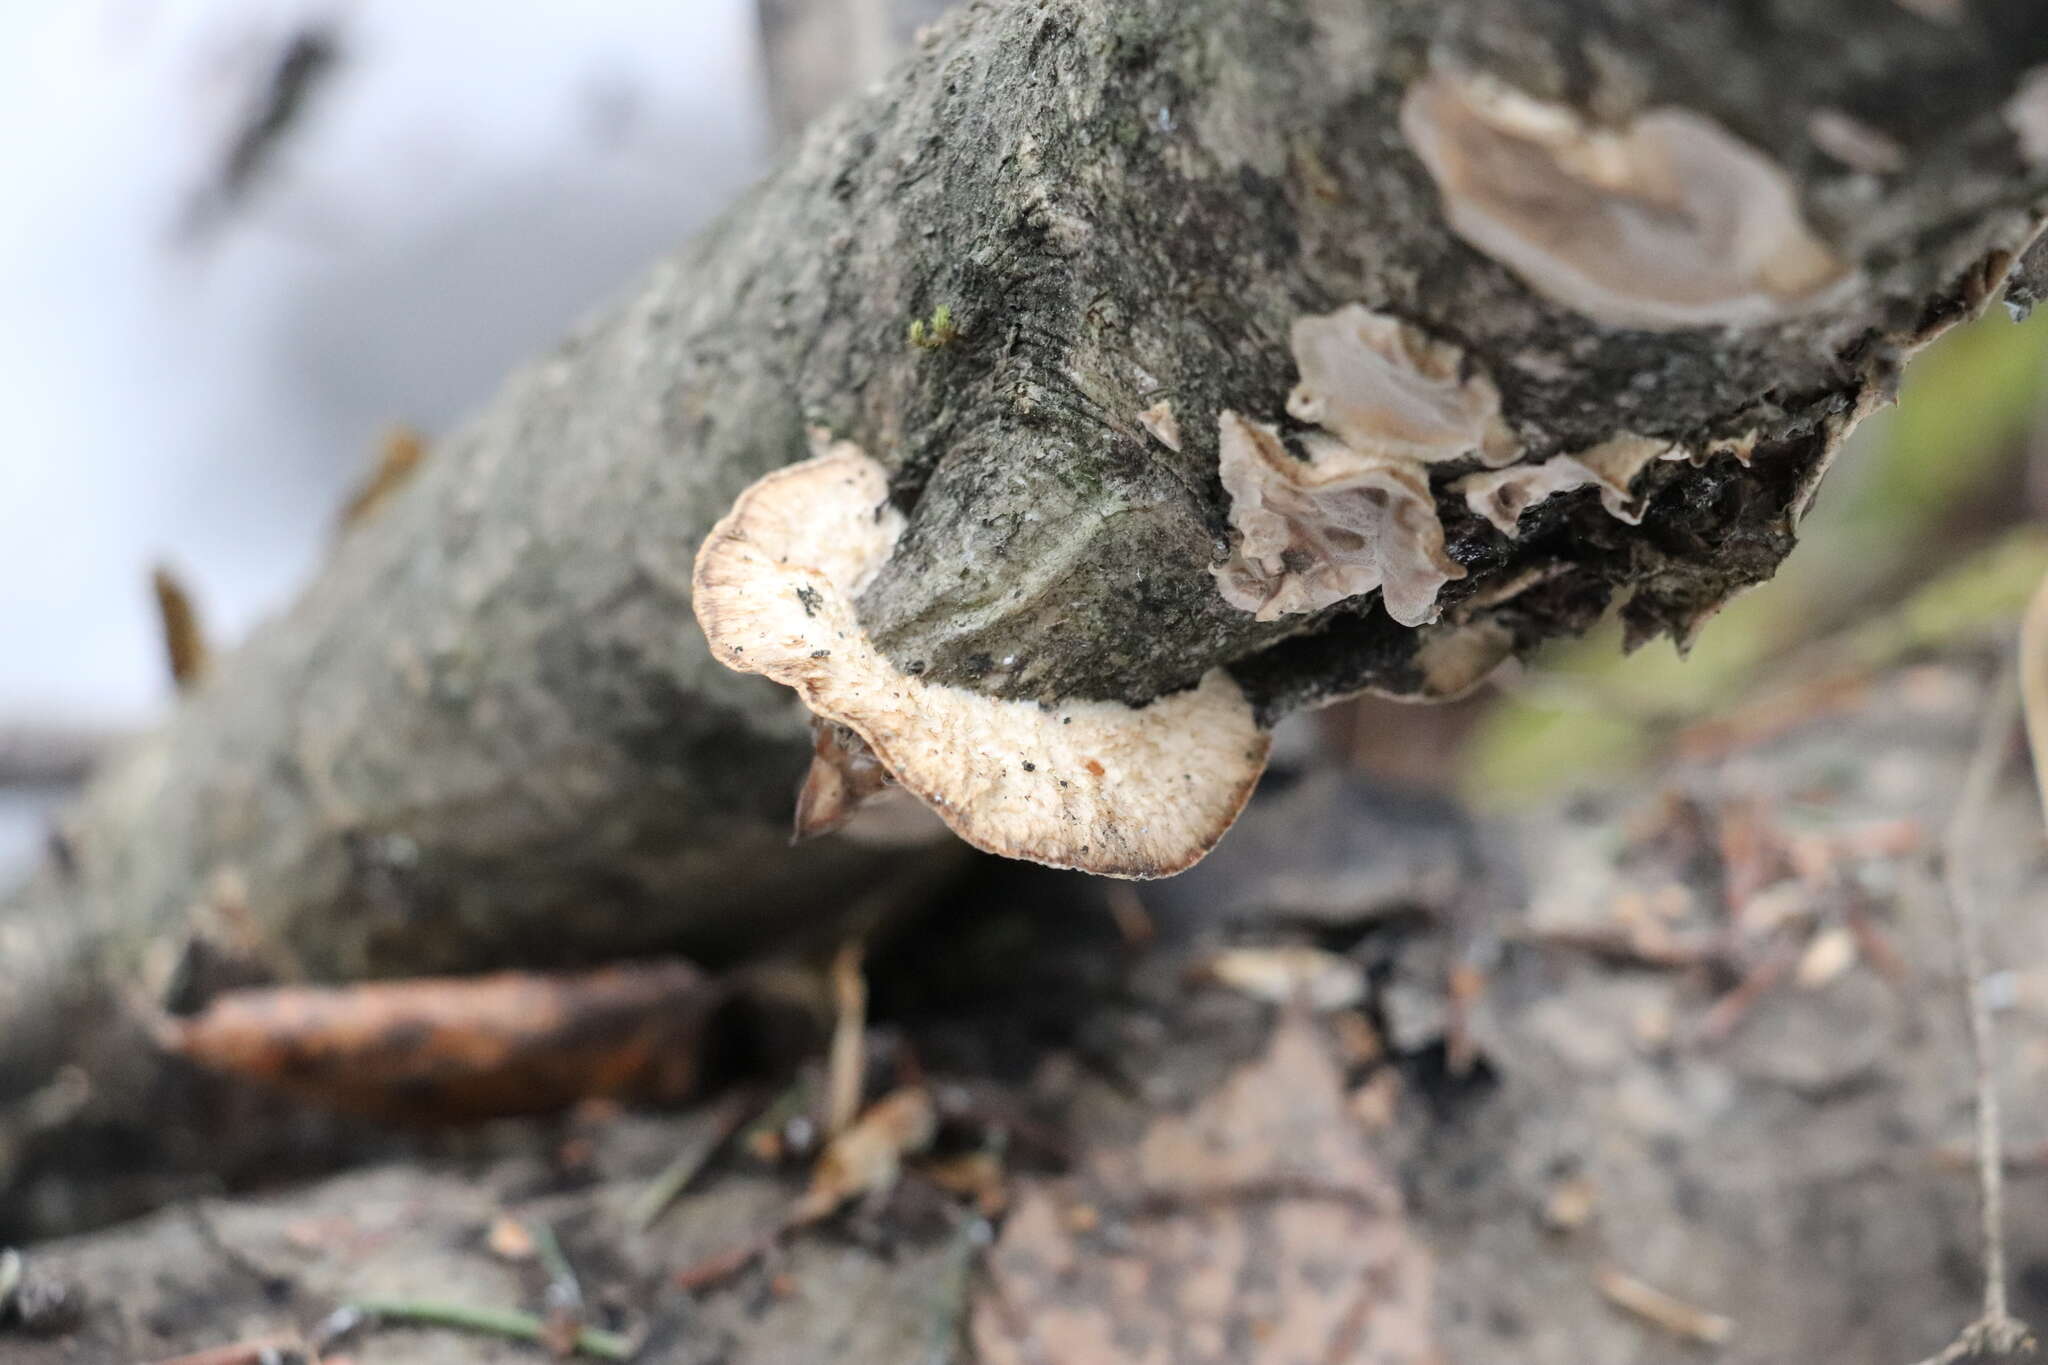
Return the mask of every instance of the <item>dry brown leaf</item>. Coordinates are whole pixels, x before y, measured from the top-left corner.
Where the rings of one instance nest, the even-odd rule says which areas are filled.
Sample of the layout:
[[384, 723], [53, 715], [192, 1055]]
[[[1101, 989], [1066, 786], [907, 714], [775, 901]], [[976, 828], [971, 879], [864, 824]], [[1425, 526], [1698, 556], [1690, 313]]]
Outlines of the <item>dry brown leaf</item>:
[[1301, 1003], [1318, 1012], [1349, 1009], [1363, 1002], [1365, 991], [1364, 968], [1352, 959], [1304, 944], [1229, 948], [1210, 953], [1195, 969], [1198, 975], [1249, 997], [1273, 1004]]
[[410, 1122], [439, 1122], [561, 1109], [592, 1096], [670, 1103], [686, 1097], [696, 1084], [706, 1019], [718, 996], [713, 984], [687, 963], [668, 959], [565, 974], [504, 973], [464, 978], [423, 978], [329, 988], [277, 987], [227, 992], [194, 1017], [164, 1019], [158, 1031], [163, 1046], [203, 1066], [285, 1091], [324, 1107]]
[[1596, 1273], [1595, 1282], [1602, 1295], [1616, 1306], [1680, 1338], [1706, 1345], [1724, 1345], [1733, 1335], [1736, 1323], [1730, 1318], [1686, 1302], [1615, 1267], [1603, 1267]]
[[860, 1118], [827, 1146], [814, 1169], [811, 1185], [793, 1212], [790, 1221], [798, 1225], [823, 1219], [853, 1198], [890, 1189], [900, 1175], [903, 1158], [928, 1147], [937, 1129], [937, 1113], [929, 1093], [921, 1087], [905, 1087], [888, 1094], [867, 1109]]
[[400, 487], [407, 483], [425, 456], [427, 448], [424, 436], [411, 428], [400, 426], [388, 430], [380, 442], [372, 472], [351, 496], [340, 516], [340, 528], [345, 531], [370, 519]]
[[152, 571], [152, 587], [170, 675], [179, 690], [188, 690], [202, 679], [209, 665], [210, 649], [196, 606], [187, 588], [167, 565], [159, 565]]
[[986, 1217], [998, 1217], [1008, 1205], [1005, 1170], [1000, 1155], [984, 1150], [965, 1153], [920, 1166], [923, 1175], [944, 1190], [974, 1200], [977, 1211]]
[[533, 1259], [538, 1251], [534, 1237], [523, 1223], [509, 1215], [499, 1215], [490, 1223], [485, 1242], [493, 1254], [503, 1260], [521, 1262]]
[[1079, 1226], [1063, 1212], [1076, 1198], [1063, 1182], [1039, 1181], [1024, 1187], [989, 1259], [989, 1277], [973, 1308], [972, 1331], [979, 1358], [990, 1365], [1049, 1362], [1137, 1362], [1160, 1365], [1326, 1362], [1330, 1365], [1420, 1365], [1440, 1359], [1431, 1335], [1431, 1258], [1412, 1236], [1396, 1189], [1374, 1160], [1364, 1137], [1347, 1114], [1340, 1075], [1310, 1021], [1290, 1009], [1277, 1027], [1264, 1057], [1242, 1068], [1190, 1115], [1159, 1118], [1134, 1149], [1093, 1153], [1083, 1179], [1101, 1213], [1097, 1227]]

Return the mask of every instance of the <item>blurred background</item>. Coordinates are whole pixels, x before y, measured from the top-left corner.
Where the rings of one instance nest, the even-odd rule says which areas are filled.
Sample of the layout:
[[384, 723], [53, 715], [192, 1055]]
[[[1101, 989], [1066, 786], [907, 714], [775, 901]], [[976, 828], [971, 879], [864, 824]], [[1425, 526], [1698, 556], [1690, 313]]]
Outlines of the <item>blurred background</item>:
[[[216, 646], [227, 646], [288, 599], [323, 553], [339, 511], [395, 430], [432, 438], [761, 173], [777, 141], [827, 99], [886, 66], [908, 4], [787, 0], [531, 0], [479, 24], [474, 5], [383, 0], [4, 0], [0, 29], [0, 575], [0, 754], [13, 753], [14, 782], [0, 782], [0, 880], [22, 865], [80, 753], [150, 720], [171, 694], [149, 574], [163, 564], [187, 587]], [[2008, 624], [2048, 563], [2048, 541], [2031, 529], [2048, 491], [2048, 326], [1997, 315], [1950, 337], [1911, 369], [1902, 406], [1866, 426], [1824, 490], [1803, 546], [1777, 581], [1727, 609], [1683, 666], [1665, 642], [1624, 658], [1613, 632], [1555, 649], [1460, 704], [1382, 724], [1384, 703], [1364, 703], [1329, 718], [1359, 769], [1501, 805], [1603, 780], [1658, 756], [1852, 701], [1857, 677], [1916, 650]]]
[[[763, 169], [772, 140], [755, 0], [528, 0], [482, 24], [475, 4], [394, 0], [0, 0], [0, 571], [0, 730], [61, 780], [67, 750], [149, 721], [171, 692], [148, 582], [153, 565], [167, 565], [189, 590], [216, 645], [228, 644], [287, 600], [325, 550], [338, 512], [387, 432], [406, 426], [430, 439], [726, 202]], [[0, 790], [0, 881], [21, 862], [59, 780]]]

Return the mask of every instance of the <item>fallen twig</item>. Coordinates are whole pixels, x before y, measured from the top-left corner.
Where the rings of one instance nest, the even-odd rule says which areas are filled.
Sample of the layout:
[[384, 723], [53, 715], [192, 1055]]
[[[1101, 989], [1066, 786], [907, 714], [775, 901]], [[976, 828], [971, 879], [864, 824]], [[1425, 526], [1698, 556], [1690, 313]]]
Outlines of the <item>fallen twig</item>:
[[208, 1349], [156, 1361], [152, 1365], [298, 1365], [316, 1360], [311, 1348], [297, 1337], [268, 1337]]
[[[542, 1344], [549, 1341], [549, 1324], [539, 1317], [514, 1310], [494, 1309], [433, 1300], [393, 1300], [372, 1299], [353, 1302], [347, 1308], [358, 1320], [445, 1327]], [[575, 1351], [594, 1358], [621, 1361], [631, 1360], [637, 1345], [622, 1334], [586, 1327], [579, 1329], [570, 1343]], [[354, 1321], [333, 1335], [354, 1328]]]
[[1724, 1345], [1732, 1336], [1736, 1325], [1731, 1318], [1690, 1304], [1615, 1267], [1602, 1267], [1595, 1274], [1596, 1287], [1610, 1303], [1678, 1337], [1708, 1345]]
[[286, 1091], [325, 1107], [403, 1121], [428, 1123], [555, 1109], [585, 1098], [628, 1098], [667, 1103], [685, 1097], [696, 1083], [707, 1020], [718, 999], [718, 985], [680, 959], [653, 959], [565, 973], [514, 972], [322, 986], [277, 986], [225, 991], [198, 1014], [157, 1021], [160, 1044], [199, 1065]]
[[1762, 998], [1774, 989], [1793, 972], [1801, 956], [1800, 945], [1788, 939], [1780, 942], [1766, 954], [1731, 988], [1716, 999], [1701, 1020], [1696, 1032], [1699, 1042], [1718, 1043], [1728, 1038]]
[[792, 1224], [785, 1221], [752, 1240], [705, 1258], [674, 1273], [670, 1280], [675, 1287], [686, 1292], [696, 1292], [714, 1287], [739, 1273], [776, 1244]]
[[[2014, 667], [2002, 662], [1992, 697], [1983, 714], [1973, 754], [1941, 850], [1943, 883], [1960, 961], [1974, 1069], [1977, 1129], [1977, 1168], [1980, 1196], [1985, 1281], [1981, 1314], [1945, 1349], [1923, 1365], [1939, 1365], [2012, 1353], [2032, 1343], [2030, 1329], [2009, 1314], [2003, 1214], [2004, 1166], [1993, 1019], [1982, 990], [1986, 961], [1970, 875], [1970, 857], [2005, 763], [2009, 738], [2020, 715], [2021, 693]], [[2022, 653], [2041, 645], [2033, 636], [2048, 597], [2048, 582], [2044, 582], [2022, 632]], [[2037, 727], [2047, 700], [2036, 688], [2039, 677], [2032, 663], [2026, 665], [2027, 705]]]
[[649, 1229], [687, 1189], [710, 1161], [759, 1107], [759, 1092], [741, 1091], [729, 1097], [701, 1140], [680, 1152], [633, 1203], [628, 1215], [634, 1227], [643, 1232]]
[[1577, 951], [1607, 962], [1666, 970], [1678, 970], [1726, 963], [1731, 955], [1731, 946], [1724, 934], [1679, 936], [1640, 928], [1563, 927], [1537, 928], [1514, 926], [1507, 933], [1508, 941]]
[[864, 940], [855, 936], [844, 943], [835, 954], [830, 967], [830, 981], [836, 1014], [828, 1055], [824, 1129], [827, 1140], [835, 1138], [854, 1122], [860, 1111], [865, 1079], [867, 989], [863, 972]]

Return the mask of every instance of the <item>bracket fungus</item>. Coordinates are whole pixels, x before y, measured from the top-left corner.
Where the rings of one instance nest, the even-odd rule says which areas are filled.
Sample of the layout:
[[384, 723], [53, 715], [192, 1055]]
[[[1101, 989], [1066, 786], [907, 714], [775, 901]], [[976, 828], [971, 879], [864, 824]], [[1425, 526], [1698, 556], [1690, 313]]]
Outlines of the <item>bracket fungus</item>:
[[849, 442], [839, 442], [808, 460], [772, 473], [744, 491], [698, 552], [693, 582], [694, 608], [714, 656], [737, 671], [759, 673], [796, 690], [815, 716], [852, 731], [903, 789], [921, 800], [965, 841], [992, 853], [1111, 876], [1154, 877], [1180, 872], [1207, 852], [1234, 821], [1263, 770], [1269, 742], [1237, 684], [1215, 669], [1194, 687], [1136, 709], [1113, 701], [1075, 701], [1048, 707], [923, 680], [900, 669], [872, 642], [858, 619], [855, 600], [889, 557], [906, 520], [887, 500], [887, 471]]
[[1466, 571], [1448, 555], [1429, 480], [1429, 465], [1470, 458], [1492, 467], [1513, 460], [1521, 448], [1501, 416], [1499, 393], [1489, 378], [1469, 365], [1462, 351], [1396, 318], [1353, 304], [1326, 315], [1303, 316], [1291, 327], [1290, 340], [1300, 379], [1286, 401], [1290, 416], [1324, 429], [1300, 438], [1309, 459], [1294, 458], [1276, 429], [1226, 410], [1219, 417], [1219, 467], [1239, 541], [1229, 560], [1213, 569], [1224, 599], [1262, 621], [1319, 610], [1378, 588], [1391, 618], [1412, 628], [1436, 619], [1438, 592]]
[[1329, 437], [1305, 436], [1308, 461], [1292, 456], [1274, 428], [1227, 411], [1220, 414], [1220, 472], [1232, 503], [1229, 517], [1241, 536], [1230, 559], [1214, 569], [1223, 598], [1262, 621], [1318, 610], [1378, 588], [1389, 614], [1399, 623], [1415, 627], [1435, 618], [1438, 590], [1466, 572], [1445, 550], [1443, 532], [1424, 467], [1417, 462], [1365, 454]]
[[1651, 460], [1676, 456], [1680, 450], [1672, 442], [1624, 432], [1582, 452], [1554, 456], [1540, 463], [1472, 474], [1453, 486], [1464, 495], [1469, 508], [1510, 538], [1516, 535], [1520, 513], [1555, 494], [1590, 485], [1597, 487], [1602, 504], [1610, 514], [1629, 525], [1639, 525], [1644, 508], [1630, 491], [1634, 478]]
[[1435, 73], [1414, 82], [1404, 99], [1400, 122], [1407, 141], [1438, 186], [1447, 222], [1467, 243], [1510, 269], [1536, 293], [1607, 326], [1660, 330], [1764, 323], [1823, 305], [1850, 273], [1846, 263], [1807, 225], [1791, 179], [1764, 153], [1698, 113], [1676, 108], [1650, 109], [1619, 130], [1591, 127], [1569, 107], [1545, 103], [1490, 81]]
[[1287, 411], [1298, 420], [1320, 426], [1358, 453], [1430, 464], [1473, 455], [1491, 467], [1514, 460], [1520, 446], [1501, 418], [1499, 393], [1486, 374], [1468, 372], [1463, 353], [1457, 346], [1435, 340], [1400, 319], [1353, 304], [1327, 315], [1304, 316], [1293, 323], [1289, 340], [1301, 379], [1288, 398]]

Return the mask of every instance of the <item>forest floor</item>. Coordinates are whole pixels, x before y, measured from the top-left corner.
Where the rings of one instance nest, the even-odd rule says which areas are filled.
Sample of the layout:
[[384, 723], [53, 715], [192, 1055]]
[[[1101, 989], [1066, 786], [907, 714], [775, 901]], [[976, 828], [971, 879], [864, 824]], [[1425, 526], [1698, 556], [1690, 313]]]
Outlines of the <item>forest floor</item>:
[[[291, 1187], [200, 1195], [129, 1225], [27, 1248], [0, 1350], [7, 1364], [288, 1360], [316, 1340], [330, 1363], [466, 1365], [547, 1359], [543, 1345], [386, 1313], [339, 1332], [344, 1305], [394, 1300], [587, 1324], [586, 1352], [666, 1365], [756, 1362], [1479, 1362], [1574, 1365], [1700, 1361], [1909, 1365], [1938, 1351], [1977, 1310], [1981, 1258], [1970, 1164], [1972, 1066], [1938, 859], [1989, 690], [1986, 660], [1959, 657], [1900, 669], [1638, 782], [1510, 820], [1475, 822], [1438, 797], [1402, 797], [1314, 767], [1279, 774], [1213, 860], [1182, 880], [1136, 887], [978, 863], [940, 906], [875, 941], [868, 956], [867, 1094], [927, 1107], [839, 1177], [832, 1213], [791, 1223], [816, 1164], [783, 1102], [722, 1143], [742, 1112], [729, 1091], [667, 1116], [587, 1106], [567, 1119], [497, 1123], [419, 1155]], [[2048, 1324], [2048, 870], [2036, 797], [2013, 734], [2014, 759], [1977, 832], [1979, 888], [2000, 1030], [2014, 1311]], [[650, 1219], [649, 1186], [690, 1153], [707, 1153], [686, 1192]]]

